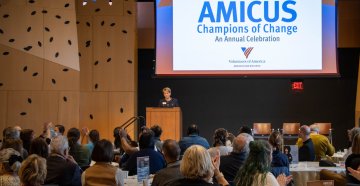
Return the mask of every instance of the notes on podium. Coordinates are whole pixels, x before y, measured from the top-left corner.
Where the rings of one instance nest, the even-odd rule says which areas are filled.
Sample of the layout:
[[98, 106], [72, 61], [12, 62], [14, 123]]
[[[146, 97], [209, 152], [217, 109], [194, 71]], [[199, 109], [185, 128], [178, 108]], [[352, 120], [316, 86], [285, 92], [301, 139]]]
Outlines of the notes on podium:
[[168, 108], [156, 107], [147, 107], [146, 110], [146, 126], [150, 128], [150, 127], [154, 125], [158, 125], [161, 127], [163, 131], [161, 136], [161, 140], [172, 139], [179, 141], [182, 135], [182, 115], [181, 108], [179, 107]]

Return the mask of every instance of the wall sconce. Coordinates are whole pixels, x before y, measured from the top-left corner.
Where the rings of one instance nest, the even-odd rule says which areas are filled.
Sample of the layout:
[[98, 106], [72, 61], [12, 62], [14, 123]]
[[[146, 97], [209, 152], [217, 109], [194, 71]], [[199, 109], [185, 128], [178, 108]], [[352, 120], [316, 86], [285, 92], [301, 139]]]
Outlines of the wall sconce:
[[[83, 0], [82, 6], [83, 4], [83, 6], [87, 5], [87, 0]], [[111, 7], [112, 4], [112, 0], [109, 0], [108, 2]], [[96, 0], [93, 0], [93, 2], [96, 2]]]

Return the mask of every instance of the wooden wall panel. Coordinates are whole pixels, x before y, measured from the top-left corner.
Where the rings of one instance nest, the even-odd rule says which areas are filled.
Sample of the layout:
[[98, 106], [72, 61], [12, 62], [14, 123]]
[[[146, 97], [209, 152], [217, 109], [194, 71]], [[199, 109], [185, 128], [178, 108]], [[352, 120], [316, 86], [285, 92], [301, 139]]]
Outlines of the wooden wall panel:
[[77, 0], [76, 2], [77, 14], [80, 15], [113, 15], [120, 16], [124, 14], [123, 10], [124, 2], [123, 0], [112, 0], [113, 4], [110, 7], [107, 0], [96, 1], [95, 4], [93, 1], [89, 0], [88, 1], [87, 5], [85, 6], [82, 5], [83, 0]]
[[[0, 91], [0, 131], [4, 131], [2, 130], [7, 127], [6, 119], [7, 111], [7, 92], [5, 91]], [[3, 139], [1, 138], [0, 138], [1, 140]]]
[[[96, 16], [94, 19], [94, 33], [100, 33], [94, 36], [94, 60], [99, 62], [99, 64], [93, 67], [93, 80], [95, 91], [134, 91], [135, 88], [134, 83], [135, 65], [134, 57], [129, 58], [127, 53], [131, 47], [130, 41], [135, 42], [134, 40], [127, 39], [130, 31], [126, 30], [124, 19], [105, 16]], [[134, 55], [134, 50], [129, 53]]]
[[[83, 91], [90, 91], [93, 89], [92, 76], [92, 68], [95, 62], [93, 59], [93, 44], [91, 44], [92, 40], [92, 17], [90, 16], [81, 16], [77, 15], [77, 21], [78, 39], [80, 66], [80, 90]], [[90, 42], [89, 46], [86, 44]]]
[[100, 132], [101, 138], [105, 138], [112, 139], [112, 136], [108, 136], [110, 130], [109, 127], [108, 103], [108, 93], [106, 92], [98, 92], [94, 93], [88, 92], [81, 92], [80, 95], [80, 117], [79, 126], [80, 128], [84, 127], [88, 127], [90, 129], [96, 129]]
[[45, 60], [44, 67], [44, 90], [79, 90], [80, 82], [80, 72], [64, 66]]
[[58, 102], [58, 97], [59, 97], [57, 92], [19, 91], [8, 91], [7, 110], [7, 124], [10, 126], [20, 125], [23, 128], [30, 128], [34, 130], [39, 134], [42, 130], [43, 123], [49, 121], [57, 124]]
[[58, 122], [65, 126], [66, 130], [72, 127], [79, 127], [79, 111], [80, 97], [80, 93], [76, 91], [72, 91], [70, 92], [60, 92], [59, 95], [59, 99], [58, 97], [59, 103]]
[[45, 59], [49, 60], [67, 67], [71, 68], [75, 70], [79, 70], [78, 44], [75, 10], [62, 8], [63, 9], [49, 9], [47, 14], [44, 18], [44, 55]]
[[22, 6], [26, 5], [27, 0], [2, 0], [0, 3], [1, 6]]
[[54, 1], [44, 0], [34, 0], [33, 4], [28, 1], [27, 2], [29, 6], [33, 6], [42, 7], [47, 10], [47, 9], [62, 8], [71, 9], [75, 9], [75, 0], [58, 0]]
[[[109, 92], [109, 127], [110, 129], [114, 129], [116, 127], [120, 126], [125, 122], [132, 117], [136, 116], [134, 103], [136, 98], [136, 96], [134, 92]], [[134, 125], [131, 126], [127, 128], [128, 132], [131, 136], [133, 139], [134, 129]], [[111, 133], [108, 135], [112, 135]]]
[[[3, 32], [0, 38], [0, 43], [28, 53], [42, 58], [44, 56], [43, 49], [43, 31], [44, 29], [43, 24], [43, 20], [42, 9], [38, 7], [14, 6], [5, 6], [0, 8], [0, 15], [2, 15], [0, 18], [0, 27]], [[4, 17], [5, 14], [8, 17]]]
[[360, 1], [339, 1], [338, 4], [338, 39], [339, 37], [338, 42], [339, 40], [338, 46], [342, 48], [347, 48], [351, 47], [358, 48], [360, 47], [360, 23], [359, 25], [360, 19]]
[[[43, 81], [43, 61], [42, 59], [24, 52], [14, 49], [8, 47], [0, 44], [0, 90], [41, 90]], [[4, 55], [5, 52], [8, 55]]]

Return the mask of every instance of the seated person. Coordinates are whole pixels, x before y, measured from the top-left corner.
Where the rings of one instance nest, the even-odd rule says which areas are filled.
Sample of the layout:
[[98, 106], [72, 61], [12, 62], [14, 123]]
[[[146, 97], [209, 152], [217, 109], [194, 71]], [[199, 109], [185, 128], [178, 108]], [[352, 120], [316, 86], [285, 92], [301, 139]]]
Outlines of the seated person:
[[180, 152], [181, 152], [180, 148], [175, 140], [167, 139], [169, 140], [165, 140], [163, 145], [162, 152], [167, 163], [167, 167], [163, 169], [156, 173], [152, 183], [152, 186], [171, 186], [171, 183], [175, 180], [183, 177], [180, 172]]
[[223, 156], [228, 155], [232, 150], [232, 148], [227, 146], [226, 145], [228, 133], [226, 129], [222, 128], [219, 128], [215, 130], [213, 138], [214, 138], [214, 143], [212, 148], [210, 149], [214, 148], [220, 151], [220, 155]]
[[20, 180], [18, 175], [18, 171], [21, 165], [22, 160], [23, 160], [21, 156], [20, 157], [20, 153], [12, 148], [5, 148], [0, 151], [0, 186], [16, 186], [20, 185]]
[[28, 158], [24, 160], [20, 168], [19, 172], [19, 176], [22, 184], [28, 186], [39, 186], [43, 184], [45, 180], [47, 172], [46, 161], [46, 159], [35, 154], [31, 154], [33, 155], [28, 156]]
[[315, 161], [315, 152], [313, 143], [311, 138], [310, 137], [310, 130], [309, 126], [305, 125], [304, 125], [300, 127], [299, 132], [299, 138], [303, 140], [301, 140], [303, 144], [300, 148], [299, 146], [299, 161]]
[[51, 140], [50, 147], [51, 152], [47, 160], [47, 175], [45, 180], [45, 184], [52, 185], [50, 184], [57, 185], [64, 185], [81, 186], [81, 170], [72, 156], [68, 154], [69, 144], [68, 146], [68, 141], [66, 137], [61, 135], [59, 135]]
[[154, 174], [158, 171], [166, 166], [166, 164], [162, 154], [154, 150], [154, 136], [153, 132], [150, 130], [147, 132], [143, 132], [140, 136], [139, 140], [139, 144], [140, 150], [136, 152], [134, 152], [126, 162], [124, 166], [124, 170], [128, 170], [130, 176], [132, 175], [136, 175], [137, 173], [137, 157], [140, 157], [149, 156], [150, 165], [150, 174]]
[[192, 145], [200, 145], [207, 149], [210, 147], [208, 141], [204, 138], [200, 136], [199, 135], [199, 130], [197, 126], [198, 125], [192, 124], [194, 125], [189, 126], [187, 132], [188, 137], [184, 137], [179, 141], [179, 145], [181, 149], [181, 154], [183, 154], [187, 148], [191, 146]]
[[348, 156], [348, 157], [345, 162], [345, 166], [347, 170], [346, 172], [346, 176], [348, 183], [356, 184], [360, 184], [360, 181], [356, 179], [357, 178], [352, 175], [351, 175], [348, 169], [351, 168], [355, 170], [356, 170], [359, 168], [360, 164], [360, 134], [356, 134], [352, 142], [352, 154]]
[[171, 89], [168, 87], [166, 87], [162, 90], [164, 98], [160, 100], [158, 106], [161, 107], [179, 107], [179, 104], [177, 99], [176, 98], [172, 98], [171, 95]]
[[272, 154], [271, 171], [275, 177], [279, 176], [281, 174], [285, 174], [286, 176], [290, 176], [289, 165], [288, 157], [284, 154], [281, 151], [282, 144], [283, 140], [280, 132], [278, 131], [273, 131], [269, 137], [269, 140], [268, 140], [273, 149]]
[[68, 130], [67, 134], [69, 145], [70, 148], [69, 153], [75, 160], [79, 166], [83, 168], [87, 168], [90, 164], [91, 157], [90, 159], [91, 154], [90, 150], [84, 146], [79, 143], [80, 135], [80, 130], [76, 128], [72, 128]]

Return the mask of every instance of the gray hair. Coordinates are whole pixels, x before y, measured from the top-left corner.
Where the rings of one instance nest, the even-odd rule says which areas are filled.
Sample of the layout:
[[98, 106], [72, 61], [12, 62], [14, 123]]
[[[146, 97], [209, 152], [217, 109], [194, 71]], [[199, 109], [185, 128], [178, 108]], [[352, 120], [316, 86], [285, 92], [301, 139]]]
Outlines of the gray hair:
[[360, 133], [360, 128], [358, 127], [353, 127], [355, 128], [351, 129], [350, 133], [351, 137], [351, 143], [353, 141], [355, 136]]
[[3, 132], [3, 137], [4, 141], [7, 139], [20, 139], [20, 131], [14, 127], [8, 127], [4, 129]]
[[245, 133], [241, 133], [234, 139], [233, 144], [233, 152], [239, 153], [244, 152], [248, 153], [250, 151], [249, 147], [249, 143], [252, 141], [254, 141], [254, 138], [249, 134]]
[[320, 130], [318, 126], [319, 125], [313, 124], [309, 126], [311, 127], [310, 128], [311, 132], [314, 132], [319, 133]]
[[[0, 162], [1, 162], [3, 167], [6, 171], [10, 173], [13, 172], [17, 172], [19, 169], [21, 165], [22, 157], [21, 159], [20, 153], [12, 148], [5, 148], [0, 151]], [[12, 156], [14, 156], [17, 158], [11, 165], [10, 161], [9, 161]]]
[[59, 135], [55, 137], [51, 140], [50, 147], [50, 149], [52, 153], [62, 154], [69, 148], [69, 144], [67, 138], [65, 136]]

